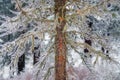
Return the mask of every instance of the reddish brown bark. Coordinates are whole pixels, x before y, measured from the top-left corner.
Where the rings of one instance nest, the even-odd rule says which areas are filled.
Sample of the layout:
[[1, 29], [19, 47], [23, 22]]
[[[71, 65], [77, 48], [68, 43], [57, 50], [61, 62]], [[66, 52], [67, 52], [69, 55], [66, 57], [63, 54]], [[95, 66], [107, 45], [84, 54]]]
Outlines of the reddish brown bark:
[[65, 35], [66, 34], [62, 33], [63, 32], [59, 30], [61, 29], [57, 29], [57, 33], [55, 41], [56, 41], [56, 45], [54, 46], [56, 46], [56, 50], [55, 61], [55, 80], [66, 80], [66, 48], [65, 39]]
[[56, 55], [55, 56], [55, 80], [66, 80], [66, 50], [65, 37], [65, 33], [63, 33], [63, 30], [66, 23], [65, 20], [65, 8], [64, 7], [66, 0], [54, 0], [55, 2], [55, 14], [58, 14], [57, 18], [58, 17], [59, 24], [56, 26], [56, 30], [57, 34], [55, 40]]

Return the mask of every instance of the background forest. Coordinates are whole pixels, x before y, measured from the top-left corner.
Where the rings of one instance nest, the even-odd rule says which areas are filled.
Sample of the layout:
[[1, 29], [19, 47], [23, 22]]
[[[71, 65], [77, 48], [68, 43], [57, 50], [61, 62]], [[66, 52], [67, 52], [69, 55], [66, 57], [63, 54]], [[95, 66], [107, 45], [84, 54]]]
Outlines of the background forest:
[[120, 0], [0, 0], [0, 80], [120, 80], [120, 22]]

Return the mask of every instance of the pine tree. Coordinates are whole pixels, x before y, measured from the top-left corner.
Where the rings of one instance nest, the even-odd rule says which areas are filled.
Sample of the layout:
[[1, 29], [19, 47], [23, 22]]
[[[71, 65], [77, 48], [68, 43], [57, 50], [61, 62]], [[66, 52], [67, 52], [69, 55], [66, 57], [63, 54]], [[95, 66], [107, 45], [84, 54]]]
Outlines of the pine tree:
[[[114, 18], [110, 16], [114, 15], [110, 13], [109, 9], [110, 5], [107, 7], [108, 4], [117, 4], [118, 0], [112, 1], [114, 0], [103, 0], [99, 1], [89, 0], [83, 1], [85, 0], [32, 0], [34, 1], [29, 0], [25, 1], [26, 0], [13, 0], [13, 4], [14, 2], [18, 11], [10, 11], [15, 14], [17, 15], [11, 19], [4, 17], [9, 20], [5, 22], [1, 25], [2, 29], [4, 29], [0, 32], [5, 31], [3, 34], [0, 34], [0, 37], [4, 36], [4, 35], [13, 33], [14, 34], [19, 31], [24, 30], [26, 29], [28, 24], [33, 27], [15, 39], [10, 42], [3, 44], [4, 47], [1, 50], [2, 54], [7, 52], [12, 54], [9, 55], [14, 59], [12, 59], [11, 64], [16, 65], [18, 60], [18, 73], [19, 73], [24, 70], [25, 64], [25, 54], [21, 54], [25, 52], [26, 48], [25, 44], [29, 44], [30, 45], [27, 53], [29, 53], [33, 55], [33, 63], [35, 68], [34, 70], [36, 71], [35, 76], [35, 80], [49, 80], [47, 79], [64, 80], [71, 79], [71, 78], [70, 74], [72, 74], [72, 79], [77, 79], [76, 76], [74, 68], [70, 66], [74, 66], [75, 65], [70, 63], [73, 61], [68, 59], [70, 54], [78, 54], [83, 63], [79, 64], [81, 65], [84, 64], [89, 70], [90, 71], [94, 73], [94, 67], [90, 65], [95, 65], [97, 61], [99, 61], [98, 57], [100, 57], [104, 60], [107, 60], [119, 64], [113, 59], [105, 54], [103, 48], [101, 51], [101, 46], [105, 48], [107, 49], [108, 48], [111, 37], [106, 38], [106, 36], [103, 36], [103, 33], [108, 26], [106, 24], [111, 23], [108, 21]], [[70, 73], [68, 72], [69, 68], [69, 67], [72, 68]], [[97, 50], [98, 46], [100, 46], [100, 50]], [[94, 55], [95, 60], [93, 61], [92, 59]], [[15, 51], [14, 48], [17, 46], [18, 47]], [[89, 24], [86, 20], [90, 20]], [[48, 38], [50, 39], [46, 39], [46, 36], [50, 37]], [[97, 30], [97, 28], [100, 28], [100, 30]], [[73, 50], [76, 53], [72, 53]], [[9, 25], [13, 27], [8, 27]], [[41, 44], [45, 44], [43, 45], [41, 47]]]

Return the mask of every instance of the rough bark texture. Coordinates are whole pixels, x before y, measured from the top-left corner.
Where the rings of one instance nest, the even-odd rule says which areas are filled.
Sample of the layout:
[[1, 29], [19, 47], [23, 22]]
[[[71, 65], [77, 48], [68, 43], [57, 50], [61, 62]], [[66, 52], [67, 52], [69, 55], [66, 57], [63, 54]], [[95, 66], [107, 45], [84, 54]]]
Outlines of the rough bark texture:
[[56, 19], [58, 17], [59, 24], [56, 26], [56, 30], [57, 34], [55, 40], [56, 55], [55, 56], [55, 80], [66, 80], [66, 50], [65, 37], [65, 33], [63, 31], [65, 24], [66, 24], [65, 19], [65, 11], [66, 11], [64, 7], [65, 5], [66, 0], [54, 0], [55, 2], [55, 11]]

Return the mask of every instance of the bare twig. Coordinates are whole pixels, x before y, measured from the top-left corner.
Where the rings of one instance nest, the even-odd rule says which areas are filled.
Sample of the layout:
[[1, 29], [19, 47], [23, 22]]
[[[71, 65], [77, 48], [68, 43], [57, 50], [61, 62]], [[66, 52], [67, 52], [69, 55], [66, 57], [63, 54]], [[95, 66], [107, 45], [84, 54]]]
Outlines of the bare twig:
[[54, 67], [50, 67], [47, 71], [43, 80], [48, 80], [49, 77], [51, 73], [51, 69], [55, 68]]

